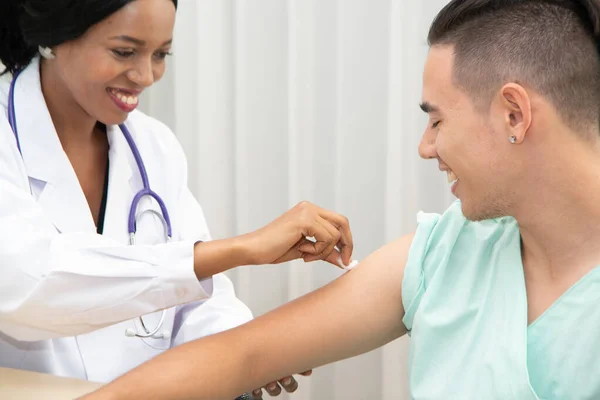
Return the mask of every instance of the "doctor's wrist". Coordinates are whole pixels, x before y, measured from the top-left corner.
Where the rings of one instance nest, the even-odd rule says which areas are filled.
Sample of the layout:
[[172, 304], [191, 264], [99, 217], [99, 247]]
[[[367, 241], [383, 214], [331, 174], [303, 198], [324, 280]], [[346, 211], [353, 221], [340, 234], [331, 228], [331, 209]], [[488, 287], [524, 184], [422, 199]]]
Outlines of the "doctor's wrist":
[[239, 266], [251, 264], [251, 257], [247, 239], [246, 240], [242, 236], [227, 239], [204, 242], [197, 242], [194, 246], [194, 270], [196, 275], [199, 280], [205, 279], [217, 274]]

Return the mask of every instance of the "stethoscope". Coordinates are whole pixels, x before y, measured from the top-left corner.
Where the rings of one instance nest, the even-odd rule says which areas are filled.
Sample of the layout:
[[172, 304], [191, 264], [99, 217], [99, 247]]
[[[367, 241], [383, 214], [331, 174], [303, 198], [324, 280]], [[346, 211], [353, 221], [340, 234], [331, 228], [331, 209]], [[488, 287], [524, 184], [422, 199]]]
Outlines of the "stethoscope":
[[[136, 237], [136, 221], [139, 216], [145, 212], [150, 212], [158, 216], [162, 222], [165, 229], [165, 242], [171, 241], [172, 235], [171, 221], [165, 204], [158, 194], [151, 190], [146, 169], [138, 149], [128, 129], [124, 124], [120, 124], [119, 126], [132, 152], [136, 162], [142, 179], [143, 187], [134, 197], [131, 205], [128, 220], [128, 228], [130, 245], [135, 245]], [[143, 331], [140, 333], [137, 328], [128, 328], [125, 332], [125, 336], [130, 337], [161, 339], [169, 339], [171, 334], [167, 331], [159, 332], [162, 327], [167, 312], [163, 310], [159, 321], [157, 325], [154, 329], [148, 329], [145, 324], [142, 317], [138, 318]], [[8, 120], [16, 139], [18, 150], [22, 154], [16, 121], [16, 113], [14, 101], [14, 93], [17, 79], [23, 70], [16, 72], [11, 83], [8, 102]], [[157, 202], [161, 210], [160, 213], [154, 210], [147, 210], [135, 215], [140, 201], [145, 195], [154, 198]]]

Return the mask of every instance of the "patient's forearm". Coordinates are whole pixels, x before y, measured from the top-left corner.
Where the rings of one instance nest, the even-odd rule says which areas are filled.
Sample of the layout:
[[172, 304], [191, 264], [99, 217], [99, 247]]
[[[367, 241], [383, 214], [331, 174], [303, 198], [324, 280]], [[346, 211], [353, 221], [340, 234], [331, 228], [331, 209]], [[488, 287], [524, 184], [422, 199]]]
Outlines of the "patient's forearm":
[[[182, 345], [165, 353], [144, 364], [90, 395], [85, 396], [81, 400], [123, 400], [127, 399], [164, 400], [186, 399], [201, 400], [216, 400], [223, 399], [230, 400], [247, 391], [249, 385], [253, 380], [250, 375], [250, 368], [247, 364], [245, 354], [242, 349], [237, 348], [236, 344], [227, 338], [229, 331], [219, 335], [202, 339]], [[261, 387], [258, 382], [254, 387]]]
[[[343, 315], [350, 311], [341, 309], [340, 304], [327, 304], [329, 288], [323, 288], [242, 326], [229, 331], [182, 345], [159, 356], [132, 371], [84, 399], [89, 400], [117, 400], [134, 399], [177, 400], [182, 399], [205, 400], [231, 400], [241, 394], [262, 386], [282, 376], [287, 376], [331, 362], [359, 354], [362, 346], [349, 346], [347, 341], [353, 334], [343, 331]], [[362, 344], [373, 348], [377, 345], [368, 345], [369, 338], [364, 337]], [[336, 325], [335, 319], [342, 323], [337, 329], [330, 325]]]
[[280, 378], [375, 349], [406, 333], [402, 320], [404, 312], [401, 302], [401, 285], [406, 257], [412, 238], [407, 236], [383, 248], [369, 257], [355, 269], [339, 279], [320, 289], [235, 329], [180, 346], [159, 356], [108, 385], [95, 394], [83, 399], [90, 400], [152, 399], [167, 400], [191, 399], [196, 400], [228, 400]]

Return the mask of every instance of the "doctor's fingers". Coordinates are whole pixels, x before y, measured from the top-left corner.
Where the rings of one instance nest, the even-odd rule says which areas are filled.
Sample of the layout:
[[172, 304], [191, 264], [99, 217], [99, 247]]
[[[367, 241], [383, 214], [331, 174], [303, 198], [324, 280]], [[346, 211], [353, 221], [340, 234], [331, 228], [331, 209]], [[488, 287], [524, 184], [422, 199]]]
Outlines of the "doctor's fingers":
[[[335, 248], [329, 255], [323, 258], [323, 256], [315, 256], [308, 254], [304, 254], [303, 258], [304, 262], [309, 263], [318, 260], [322, 260], [335, 266], [341, 269], [344, 269], [340, 262], [341, 256], [340, 252]], [[309, 376], [308, 374], [304, 376]]]
[[344, 265], [348, 265], [352, 262], [353, 244], [353, 239], [349, 221], [345, 216], [327, 210], [321, 209], [320, 212], [320, 216], [337, 229], [341, 235], [341, 239], [338, 244], [338, 248], [341, 252], [342, 258]]
[[270, 396], [274, 397], [279, 396], [282, 392], [281, 386], [276, 382], [272, 382], [265, 386], [265, 389]]
[[295, 392], [298, 388], [298, 383], [295, 379], [294, 377], [290, 376], [279, 380], [279, 382], [283, 388], [287, 393], [291, 393]]
[[[281, 388], [277, 382], [272, 382], [268, 384], [263, 388], [265, 389], [270, 396], [274, 397], [279, 396], [280, 393], [281, 395]], [[263, 393], [262, 389], [257, 389], [252, 392], [253, 400], [262, 400], [263, 398]]]
[[[299, 385], [295, 378], [292, 376], [281, 379], [278, 381], [281, 386], [286, 392], [291, 393], [295, 392], [298, 389]], [[262, 389], [258, 389], [252, 392], [253, 398], [255, 400], [262, 400]], [[312, 369], [304, 372], [303, 371], [300, 375], [307, 377], [312, 375]], [[277, 389], [271, 385], [277, 384], [274, 382], [264, 387], [268, 391], [269, 386], [276, 391]], [[273, 392], [272, 396], [277, 396], [281, 393], [280, 389], [276, 395], [275, 393], [277, 392]]]
[[277, 382], [273, 382], [266, 386], [265, 388], [270, 396], [274, 397], [278, 396], [282, 393], [282, 389], [281, 388]]
[[342, 215], [319, 207], [308, 202], [301, 202], [292, 209], [290, 215], [294, 216], [293, 218], [300, 222], [302, 226], [302, 235], [306, 237], [316, 236], [311, 232], [318, 220], [325, 220], [328, 224], [333, 226], [341, 235], [339, 247], [342, 253], [342, 260], [346, 266], [352, 262], [353, 243], [353, 239], [348, 218]]
[[307, 241], [299, 246], [299, 250], [307, 254], [303, 259], [307, 262], [323, 259], [325, 259], [334, 251], [336, 246], [341, 241], [341, 233], [332, 225], [321, 217], [317, 217], [310, 231], [310, 236], [314, 237], [316, 241], [314, 242]]
[[292, 376], [288, 376], [276, 382], [273, 382], [265, 386], [265, 389], [270, 396], [274, 397], [279, 396], [282, 392], [282, 388], [288, 393], [294, 393], [298, 388], [298, 383]]

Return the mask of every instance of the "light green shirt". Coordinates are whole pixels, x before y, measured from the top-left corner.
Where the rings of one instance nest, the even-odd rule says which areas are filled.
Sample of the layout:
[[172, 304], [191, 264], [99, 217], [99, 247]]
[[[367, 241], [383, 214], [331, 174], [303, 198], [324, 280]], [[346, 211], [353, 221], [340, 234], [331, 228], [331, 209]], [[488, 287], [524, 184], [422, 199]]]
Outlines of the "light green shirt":
[[468, 222], [462, 214], [460, 201], [456, 201], [443, 215], [419, 213], [419, 224], [410, 252], [402, 285], [403, 303], [406, 312], [404, 322], [411, 336], [409, 362], [411, 398], [415, 400], [561, 400], [600, 399], [600, 268], [596, 268], [571, 288], [531, 325], [527, 326], [527, 298], [521, 257], [519, 228], [515, 220], [508, 217], [479, 222]]

